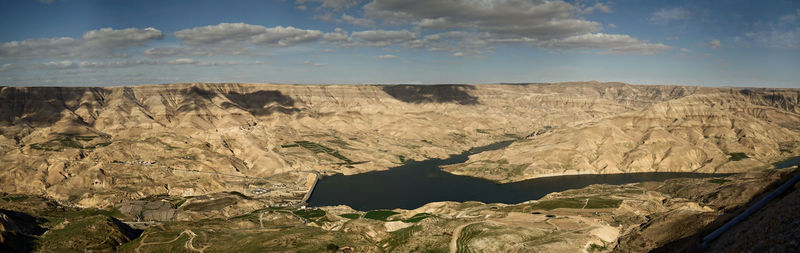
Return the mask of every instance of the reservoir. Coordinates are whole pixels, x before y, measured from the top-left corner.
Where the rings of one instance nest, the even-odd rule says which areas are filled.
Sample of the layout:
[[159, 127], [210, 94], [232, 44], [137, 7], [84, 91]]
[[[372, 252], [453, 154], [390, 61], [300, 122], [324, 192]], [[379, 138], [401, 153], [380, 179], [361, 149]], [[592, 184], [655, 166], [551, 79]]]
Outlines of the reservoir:
[[310, 206], [320, 206], [347, 205], [357, 210], [365, 211], [377, 209], [414, 209], [431, 202], [442, 201], [478, 201], [486, 203], [505, 203], [510, 204], [539, 199], [549, 193], [585, 187], [594, 184], [611, 184], [615, 185], [649, 181], [661, 181], [673, 178], [694, 178], [727, 176], [722, 174], [680, 173], [657, 173], [602, 174], [557, 176], [531, 179], [518, 182], [502, 184], [479, 178], [455, 175], [442, 171], [440, 166], [465, 162], [470, 155], [485, 151], [503, 148], [509, 145], [514, 141], [506, 141], [472, 149], [444, 159], [430, 159], [422, 161], [408, 161], [404, 164], [386, 171], [378, 171], [346, 176], [340, 174], [323, 177], [318, 183], [308, 201]]

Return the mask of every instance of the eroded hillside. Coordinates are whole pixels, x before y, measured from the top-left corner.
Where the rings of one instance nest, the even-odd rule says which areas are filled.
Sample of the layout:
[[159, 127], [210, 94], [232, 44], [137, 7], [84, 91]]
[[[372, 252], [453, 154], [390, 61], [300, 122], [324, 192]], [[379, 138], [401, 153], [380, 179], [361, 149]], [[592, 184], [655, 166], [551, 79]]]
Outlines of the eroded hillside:
[[503, 182], [560, 174], [642, 172], [650, 171], [739, 172], [769, 167], [771, 163], [800, 154], [800, 89], [740, 89], [669, 86], [640, 86], [617, 83], [563, 83], [555, 84], [505, 85], [372, 86], [348, 85], [329, 86], [248, 84], [178, 84], [104, 88], [2, 87], [0, 93], [0, 159], [2, 164], [0, 192], [44, 195], [62, 202], [100, 208], [124, 201], [156, 195], [191, 196], [219, 192], [240, 192], [276, 203], [300, 201], [314, 179], [313, 172], [350, 174], [391, 168], [408, 159], [440, 158], [480, 145], [516, 138], [517, 142], [505, 149], [473, 155], [468, 162], [447, 168], [452, 173], [480, 177]]

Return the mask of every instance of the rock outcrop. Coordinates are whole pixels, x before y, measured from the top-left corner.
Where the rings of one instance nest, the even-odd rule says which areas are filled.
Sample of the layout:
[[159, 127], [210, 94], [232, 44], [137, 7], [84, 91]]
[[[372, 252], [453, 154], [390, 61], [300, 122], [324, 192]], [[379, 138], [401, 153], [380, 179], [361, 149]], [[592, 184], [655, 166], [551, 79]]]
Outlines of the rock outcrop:
[[408, 159], [442, 158], [473, 147], [510, 139], [521, 139], [506, 149], [482, 153], [447, 169], [451, 172], [505, 182], [558, 174], [643, 172], [652, 171], [738, 172], [768, 167], [771, 163], [800, 153], [800, 119], [797, 89], [741, 89], [671, 86], [647, 86], [594, 82], [515, 85], [370, 86], [364, 85], [176, 84], [127, 87], [0, 87], [0, 182], [0, 191], [41, 195], [86, 207], [105, 207], [154, 195], [190, 196], [221, 192], [239, 192], [252, 196], [267, 196], [276, 202], [301, 199], [308, 189], [310, 172], [354, 174], [391, 168]]

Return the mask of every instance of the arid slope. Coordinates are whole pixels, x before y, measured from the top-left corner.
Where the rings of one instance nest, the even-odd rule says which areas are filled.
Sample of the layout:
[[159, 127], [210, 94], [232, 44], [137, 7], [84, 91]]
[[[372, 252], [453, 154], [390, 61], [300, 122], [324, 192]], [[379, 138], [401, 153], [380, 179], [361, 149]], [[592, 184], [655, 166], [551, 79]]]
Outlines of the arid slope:
[[510, 139], [520, 140], [506, 149], [474, 155], [468, 162], [448, 167], [449, 172], [505, 182], [558, 174], [664, 171], [733, 172], [770, 167], [769, 163], [800, 154], [800, 89], [742, 89], [669, 86], [647, 86], [592, 82], [548, 84], [507, 85], [368, 86], [360, 85], [181, 84], [94, 88], [0, 87], [0, 188], [1, 192], [43, 195], [62, 202], [102, 208], [123, 201], [156, 195], [187, 196], [234, 191], [276, 202], [301, 198], [313, 178], [310, 171], [349, 174], [388, 169], [408, 159], [443, 157], [472, 147]]

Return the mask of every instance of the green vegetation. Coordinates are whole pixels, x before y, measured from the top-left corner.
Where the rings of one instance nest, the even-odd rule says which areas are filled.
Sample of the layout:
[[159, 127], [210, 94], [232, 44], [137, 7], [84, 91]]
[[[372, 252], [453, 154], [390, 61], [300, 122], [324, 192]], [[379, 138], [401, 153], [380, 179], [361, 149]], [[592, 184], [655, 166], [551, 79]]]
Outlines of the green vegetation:
[[25, 200], [29, 198], [29, 196], [24, 196], [24, 195], [22, 196], [8, 196], [1, 198], [3, 200], [7, 202], [18, 201], [20, 201]]
[[485, 233], [486, 229], [479, 223], [475, 223], [477, 224], [472, 224], [465, 227], [461, 230], [460, 236], [457, 240], [456, 244], [457, 248], [457, 252], [472, 252], [468, 246], [469, 241], [480, 236]]
[[783, 153], [794, 153], [790, 150], [786, 149], [780, 149], [780, 152]]
[[729, 156], [729, 161], [739, 161], [750, 157], [745, 154], [746, 153], [730, 153]]
[[607, 244], [606, 246], [604, 242], [604, 245], [598, 245], [594, 243], [591, 243], [589, 246], [588, 252], [596, 252], [605, 251], [607, 248]]
[[90, 141], [97, 137], [98, 136], [74, 136], [75, 139], [82, 141]]
[[184, 199], [180, 198], [182, 199], [171, 200], [170, 202], [175, 208], [179, 207], [184, 204], [187, 200], [188, 199]]
[[586, 198], [580, 197], [575, 198], [567, 198], [547, 200], [543, 200], [536, 203], [531, 206], [533, 209], [550, 210], [558, 208], [570, 208], [579, 209], [584, 207], [587, 209], [614, 208], [618, 208], [622, 200], [616, 199], [609, 199], [597, 197], [590, 197]]
[[348, 213], [344, 214], [340, 214], [339, 216], [350, 219], [356, 219], [360, 217], [361, 215], [357, 213]]
[[197, 156], [196, 154], [192, 154], [190, 155], [186, 155], [178, 157], [178, 159], [189, 160], [197, 160]]
[[286, 148], [297, 147], [300, 145], [296, 144], [284, 144], [286, 145], [281, 145], [281, 148]]
[[401, 163], [405, 163], [406, 159], [407, 158], [403, 155], [398, 155], [398, 158]]
[[388, 210], [372, 210], [374, 211], [370, 211], [365, 214], [364, 218], [377, 220], [386, 221], [387, 221], [387, 218], [391, 216], [400, 213]]
[[339, 246], [332, 243], [331, 243], [327, 245], [326, 249], [330, 252], [335, 252], [339, 250]]
[[321, 217], [326, 215], [326, 211], [319, 209], [299, 209], [301, 210], [297, 210], [293, 211], [294, 214], [300, 217], [311, 220], [315, 218]]
[[295, 147], [299, 146], [311, 151], [316, 154], [319, 153], [324, 153], [332, 156], [344, 162], [344, 164], [349, 165], [364, 163], [366, 162], [355, 162], [346, 157], [342, 155], [335, 149], [316, 143], [308, 141], [296, 141], [295, 144], [283, 145], [280, 146], [284, 148], [291, 147]]
[[220, 198], [206, 201], [199, 201], [188, 203], [183, 206], [184, 210], [195, 211], [212, 211], [221, 209], [227, 206], [233, 205], [238, 202], [238, 199], [234, 197], [224, 197]]
[[383, 245], [387, 245], [385, 248], [387, 252], [393, 252], [398, 246], [406, 244], [411, 237], [412, 237], [414, 233], [422, 229], [417, 226], [413, 226], [405, 228], [389, 233], [391, 236], [383, 241]]
[[61, 151], [66, 148], [89, 149], [94, 149], [94, 148], [107, 146], [111, 144], [111, 142], [103, 142], [94, 144], [82, 143], [85, 142], [89, 142], [93, 140], [99, 136], [81, 136], [62, 134], [58, 134], [58, 137], [42, 143], [37, 143], [31, 144], [31, 148], [39, 150], [52, 151]]
[[723, 184], [723, 183], [731, 181], [731, 180], [724, 179], [720, 178], [716, 178], [708, 180], [708, 182], [713, 183], [719, 184]]
[[420, 221], [426, 218], [433, 217], [434, 217], [434, 215], [427, 213], [419, 213], [417, 214], [416, 214], [410, 218], [403, 220], [403, 222], [410, 223], [415, 223]]
[[39, 240], [39, 250], [50, 252], [67, 252], [75, 248], [86, 248], [86, 251], [114, 249], [118, 242], [122, 241], [124, 236], [113, 219], [102, 215], [93, 215], [95, 216], [82, 217], [70, 219], [63, 228], [49, 230], [47, 234], [42, 237], [43, 240]]

